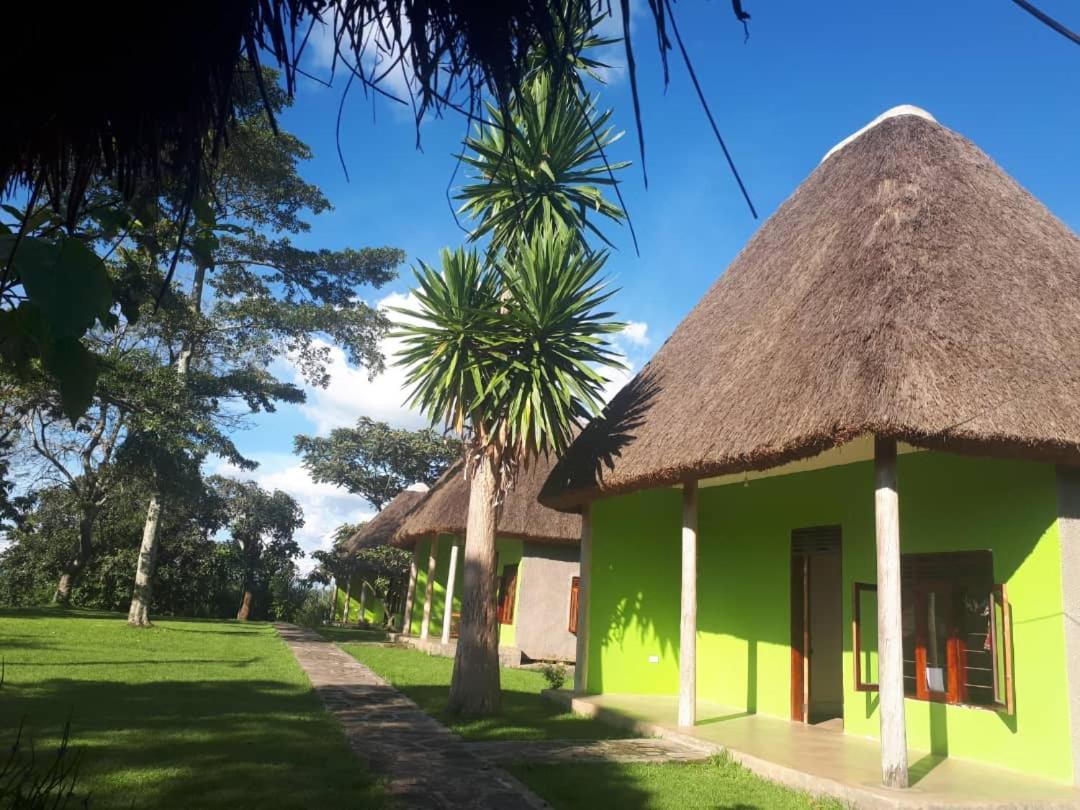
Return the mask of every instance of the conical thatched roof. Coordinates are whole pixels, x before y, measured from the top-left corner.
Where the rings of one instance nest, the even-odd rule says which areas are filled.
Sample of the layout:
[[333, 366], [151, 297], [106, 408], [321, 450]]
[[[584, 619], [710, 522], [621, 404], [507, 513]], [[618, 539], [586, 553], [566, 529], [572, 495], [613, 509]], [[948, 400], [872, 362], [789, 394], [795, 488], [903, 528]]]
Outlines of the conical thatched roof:
[[[519, 470], [514, 488], [506, 494], [498, 525], [498, 535], [537, 542], [575, 544], [580, 543], [581, 521], [579, 516], [559, 512], [543, 506], [537, 500], [541, 488], [551, 471], [554, 459], [548, 460], [541, 458], [532, 463], [527, 470]], [[425, 499], [409, 516], [395, 538], [394, 545], [410, 546], [424, 536], [442, 533], [464, 535], [466, 527], [470, 487], [463, 471], [463, 463], [457, 462], [433, 486]]]
[[342, 545], [342, 549], [349, 554], [354, 554], [364, 548], [390, 543], [405, 521], [427, 494], [427, 491], [403, 490], [370, 521], [363, 526]]
[[764, 469], [814, 454], [868, 432], [889, 436], [917, 445], [960, 452], [1080, 464], [1080, 239], [970, 142], [924, 116], [903, 114], [886, 117], [829, 155], [757, 233], [649, 363], [613, 400], [603, 418], [589, 426], [554, 471], [541, 496], [546, 504], [570, 510], [597, 496], [721, 474]]

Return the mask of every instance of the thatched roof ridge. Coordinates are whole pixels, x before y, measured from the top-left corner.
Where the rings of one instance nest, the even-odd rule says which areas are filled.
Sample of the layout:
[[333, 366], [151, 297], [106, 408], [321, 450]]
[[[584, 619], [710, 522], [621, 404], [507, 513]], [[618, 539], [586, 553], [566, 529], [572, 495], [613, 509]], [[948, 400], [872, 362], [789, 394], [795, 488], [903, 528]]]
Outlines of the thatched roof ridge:
[[370, 521], [363, 526], [343, 544], [342, 549], [349, 554], [354, 554], [364, 548], [390, 543], [404, 522], [427, 494], [427, 491], [404, 490], [397, 495]]
[[[528, 469], [519, 470], [514, 488], [506, 494], [498, 524], [498, 536], [545, 543], [576, 544], [580, 542], [581, 521], [579, 516], [559, 512], [543, 506], [536, 499], [554, 464], [554, 460], [541, 457], [530, 465]], [[410, 546], [423, 537], [441, 533], [464, 535], [467, 519], [470, 486], [463, 470], [463, 462], [457, 462], [432, 487], [426, 498], [409, 516], [395, 538], [394, 545]]]
[[1080, 239], [968, 140], [930, 120], [912, 114], [884, 118], [827, 158], [761, 228], [643, 370], [613, 399], [603, 417], [587, 428], [556, 467], [540, 498], [548, 506], [575, 510], [594, 497], [722, 474], [764, 469], [812, 455], [866, 433], [891, 436], [915, 445], [966, 453], [1080, 464]]

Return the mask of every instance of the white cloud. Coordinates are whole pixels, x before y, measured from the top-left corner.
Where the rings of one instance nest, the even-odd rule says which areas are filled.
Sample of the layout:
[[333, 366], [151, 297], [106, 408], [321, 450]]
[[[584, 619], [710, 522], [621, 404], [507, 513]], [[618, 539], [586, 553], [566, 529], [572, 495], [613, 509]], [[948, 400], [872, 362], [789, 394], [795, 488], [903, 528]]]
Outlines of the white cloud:
[[[328, 388], [315, 388], [305, 385], [298, 368], [292, 366], [294, 382], [305, 387], [307, 402], [299, 408], [315, 427], [316, 434], [326, 435], [332, 428], [353, 425], [361, 415], [402, 427], [419, 428], [427, 426], [428, 420], [417, 411], [404, 406], [409, 393], [404, 370], [396, 365], [394, 355], [401, 349], [401, 340], [389, 336], [381, 341], [381, 349], [386, 359], [386, 370], [369, 381], [367, 370], [353, 367], [342, 350], [327, 343], [322, 343], [329, 351], [328, 369], [330, 377]], [[391, 293], [377, 304], [384, 311], [391, 307], [417, 309], [418, 303], [411, 294]], [[396, 313], [388, 313], [393, 321], [402, 322], [402, 316]]]
[[311, 557], [311, 551], [331, 549], [334, 530], [343, 523], [371, 520], [376, 510], [364, 499], [332, 485], [315, 483], [295, 457], [288, 454], [255, 454], [254, 459], [261, 464], [255, 471], [241, 470], [219, 459], [211, 461], [209, 472], [241, 480], [252, 480], [267, 490], [279, 489], [291, 495], [303, 509], [305, 524], [293, 537], [305, 552], [305, 557], [296, 562], [304, 575], [314, 567], [315, 562]]
[[628, 321], [619, 336], [634, 346], [644, 347], [649, 345], [650, 340], [647, 334], [648, 326], [647, 322]]
[[[361, 52], [360, 69], [364, 75], [373, 81], [378, 78], [378, 86], [387, 93], [407, 103], [412, 95], [412, 70], [408, 59], [397, 60], [400, 52], [393, 41], [395, 37], [392, 25], [369, 22], [363, 26], [364, 43]], [[340, 8], [335, 8], [328, 21], [314, 23], [305, 48], [305, 61], [312, 70], [325, 72], [328, 79], [331, 68], [347, 73], [356, 60], [348, 32], [341, 33], [342, 20]], [[403, 18], [401, 22], [400, 40], [407, 41], [410, 33], [409, 22]], [[392, 104], [397, 108], [411, 112], [411, 106]], [[347, 62], [338, 53], [339, 33], [341, 46]]]

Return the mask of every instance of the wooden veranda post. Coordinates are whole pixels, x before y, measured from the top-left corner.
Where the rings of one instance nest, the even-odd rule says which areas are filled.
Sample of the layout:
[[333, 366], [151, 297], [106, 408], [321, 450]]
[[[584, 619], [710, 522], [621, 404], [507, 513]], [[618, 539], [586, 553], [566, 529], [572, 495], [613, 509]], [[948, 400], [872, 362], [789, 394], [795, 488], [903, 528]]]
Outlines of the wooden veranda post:
[[410, 564], [409, 577], [403, 614], [402, 625], [402, 633], [407, 636], [412, 635], [412, 614], [414, 606], [416, 589], [418, 576], [418, 565], [419, 545], [418, 542], [414, 548]]
[[698, 486], [696, 480], [683, 484], [682, 535], [682, 568], [680, 642], [679, 664], [680, 672], [678, 715], [678, 726], [690, 727], [696, 724], [696, 645], [697, 623], [697, 546], [698, 524]]
[[420, 638], [425, 641], [429, 636], [431, 615], [435, 586], [435, 577], [437, 564], [439, 537], [437, 536], [432, 539], [429, 554], [424, 606]]
[[591, 585], [591, 546], [592, 540], [591, 505], [587, 504], [583, 507], [579, 563], [578, 608], [574, 681], [574, 693], [580, 695], [586, 694], [588, 679], [588, 644], [589, 608]]
[[453, 608], [453, 595], [455, 590], [459, 545], [455, 539], [451, 546], [450, 558], [445, 593], [445, 601], [441, 641], [444, 645], [450, 642]]
[[909, 785], [903, 675], [900, 536], [897, 482], [897, 449], [895, 440], [875, 436], [875, 509], [877, 564], [879, 683], [879, 701], [882, 778], [886, 787], [905, 788]]

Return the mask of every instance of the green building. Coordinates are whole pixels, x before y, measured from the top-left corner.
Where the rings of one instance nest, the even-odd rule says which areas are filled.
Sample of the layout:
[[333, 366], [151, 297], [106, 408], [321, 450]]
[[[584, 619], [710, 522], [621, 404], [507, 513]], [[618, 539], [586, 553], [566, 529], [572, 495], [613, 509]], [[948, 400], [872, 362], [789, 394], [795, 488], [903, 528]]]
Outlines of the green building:
[[647, 715], [664, 724], [833, 782], [933, 792], [958, 773], [963, 796], [1080, 797], [1052, 786], [1080, 781], [1080, 239], [971, 143], [915, 108], [897, 108], [838, 145], [763, 226], [652, 359], [575, 442], [542, 489], [543, 504], [583, 515], [577, 691], [582, 704]]
[[[540, 458], [525, 470], [519, 470], [513, 488], [505, 494], [500, 510], [496, 537], [498, 589], [499, 652], [503, 664], [518, 665], [525, 659], [536, 660], [573, 661], [576, 655], [577, 583], [581, 518], [546, 508], [537, 501], [538, 494], [551, 469], [551, 463]], [[458, 620], [465, 581], [463, 574], [463, 552], [470, 486], [460, 463], [452, 466], [411, 511], [394, 536], [393, 544], [413, 550], [413, 560], [403, 622], [406, 642], [436, 654], [453, 655], [456, 649]]]

